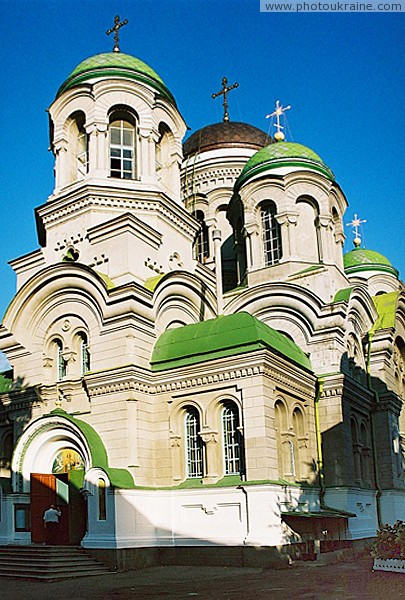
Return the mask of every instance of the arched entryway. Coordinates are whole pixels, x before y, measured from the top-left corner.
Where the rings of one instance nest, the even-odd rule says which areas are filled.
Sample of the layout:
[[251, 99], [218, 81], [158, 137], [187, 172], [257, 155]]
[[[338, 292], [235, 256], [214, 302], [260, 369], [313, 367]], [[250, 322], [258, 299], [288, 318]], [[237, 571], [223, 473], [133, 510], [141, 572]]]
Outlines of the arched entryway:
[[[37, 420], [26, 429], [16, 446], [12, 462], [13, 478], [13, 491], [30, 497], [31, 543], [45, 543], [46, 535], [43, 520], [44, 511], [53, 503], [62, 513], [58, 530], [57, 544], [79, 545], [86, 532], [87, 515], [86, 496], [83, 487], [85, 474], [93, 465], [91, 449], [87, 434], [99, 439], [94, 430], [87, 424], [58, 409], [47, 416]], [[101, 455], [106, 451], [102, 447]]]

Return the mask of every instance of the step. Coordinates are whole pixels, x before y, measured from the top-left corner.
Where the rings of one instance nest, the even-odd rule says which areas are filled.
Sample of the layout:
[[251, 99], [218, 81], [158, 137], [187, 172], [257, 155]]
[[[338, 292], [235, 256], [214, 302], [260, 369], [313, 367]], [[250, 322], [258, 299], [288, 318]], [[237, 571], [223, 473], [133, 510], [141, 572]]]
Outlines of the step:
[[[37, 545], [35, 546], [0, 546], [0, 577], [23, 578], [28, 579], [57, 580], [88, 576], [114, 574], [93, 557], [78, 547], [54, 546], [47, 546]], [[67, 573], [66, 568], [70, 569]]]

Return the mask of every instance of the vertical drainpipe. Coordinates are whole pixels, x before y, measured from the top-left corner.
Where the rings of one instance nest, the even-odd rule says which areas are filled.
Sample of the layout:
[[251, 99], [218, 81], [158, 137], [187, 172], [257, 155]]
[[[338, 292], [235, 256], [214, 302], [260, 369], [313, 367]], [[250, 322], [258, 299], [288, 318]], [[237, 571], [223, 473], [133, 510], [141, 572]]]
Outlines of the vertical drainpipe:
[[366, 360], [367, 383], [367, 387], [374, 395], [374, 403], [370, 415], [371, 433], [372, 449], [374, 472], [374, 476], [376, 488], [376, 506], [378, 526], [381, 529], [383, 525], [381, 514], [381, 499], [382, 491], [380, 483], [378, 462], [376, 437], [375, 432], [375, 414], [380, 402], [378, 391], [373, 388], [370, 369], [371, 343], [374, 334], [373, 330], [368, 333], [367, 362]]
[[320, 491], [319, 495], [320, 507], [321, 509], [325, 507], [325, 494], [324, 471], [322, 445], [320, 425], [319, 408], [319, 404], [320, 398], [323, 390], [324, 380], [321, 378], [317, 378], [317, 389], [314, 408], [315, 408], [315, 417], [316, 439], [317, 448], [318, 464], [318, 472]]

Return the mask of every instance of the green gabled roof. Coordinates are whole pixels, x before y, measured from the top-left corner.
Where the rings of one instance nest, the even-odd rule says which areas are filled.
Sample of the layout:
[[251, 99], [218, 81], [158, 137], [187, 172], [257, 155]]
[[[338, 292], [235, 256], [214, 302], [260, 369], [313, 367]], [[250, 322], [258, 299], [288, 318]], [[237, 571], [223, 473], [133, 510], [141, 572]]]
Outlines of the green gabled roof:
[[380, 294], [372, 298], [373, 301], [378, 313], [378, 317], [372, 328], [373, 332], [381, 329], [394, 328], [395, 326], [396, 309], [399, 292], [391, 292], [389, 293]]
[[385, 256], [375, 251], [357, 247], [343, 256], [344, 270], [348, 274], [364, 271], [380, 271], [389, 273], [398, 278], [398, 271]]
[[64, 411], [62, 408], [56, 408], [49, 414], [61, 416], [70, 421], [79, 428], [86, 439], [90, 450], [93, 467], [98, 467], [104, 470], [107, 474], [113, 487], [122, 488], [126, 489], [135, 487], [132, 475], [126, 469], [114, 468], [109, 467], [107, 453], [103, 442], [101, 438], [94, 428], [89, 424]]
[[174, 98], [159, 75], [148, 65], [139, 59], [133, 56], [119, 52], [112, 52], [110, 53], [104, 53], [92, 56], [81, 62], [71, 73], [59, 89], [56, 96], [58, 98], [61, 94], [70, 89], [81, 85], [97, 78], [123, 78], [136, 80], [149, 85], [168, 100], [176, 107]]
[[298, 167], [317, 171], [333, 181], [335, 176], [331, 170], [314, 151], [307, 147], [300, 144], [289, 142], [278, 142], [269, 145], [255, 153], [246, 163], [235, 185], [236, 191], [243, 184], [252, 177], [270, 170], [282, 167]]
[[144, 287], [149, 290], [149, 291], [154, 292], [155, 289], [160, 280], [164, 277], [165, 274], [161, 274], [154, 276], [147, 279], [144, 283]]
[[288, 359], [307, 370], [312, 371], [311, 363], [307, 355], [291, 340], [286, 336], [263, 323], [245, 311], [231, 315], [218, 317], [210, 320], [165, 331], [159, 338], [154, 347], [151, 360], [152, 371], [159, 371], [186, 366], [220, 358], [230, 357], [239, 354], [266, 348]]
[[347, 287], [349, 288], [344, 288], [338, 291], [335, 295], [333, 302], [336, 303], [343, 301], [348, 302], [353, 289], [352, 287]]

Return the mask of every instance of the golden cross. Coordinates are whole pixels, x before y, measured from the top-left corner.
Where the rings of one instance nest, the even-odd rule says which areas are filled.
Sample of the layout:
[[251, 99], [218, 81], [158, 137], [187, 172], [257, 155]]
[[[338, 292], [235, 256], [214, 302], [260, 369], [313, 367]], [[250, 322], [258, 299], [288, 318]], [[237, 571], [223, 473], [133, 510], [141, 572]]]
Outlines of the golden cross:
[[106, 35], [109, 35], [114, 32], [114, 39], [115, 43], [113, 51], [116, 52], [120, 52], [119, 43], [119, 29], [123, 26], [129, 23], [127, 19], [123, 20], [120, 24], [120, 16], [116, 15], [114, 20], [115, 24], [113, 28], [107, 30]]
[[224, 114], [223, 121], [225, 122], [229, 122], [229, 118], [227, 98], [227, 93], [233, 89], [238, 87], [239, 85], [237, 82], [230, 86], [227, 86], [228, 81], [226, 77], [222, 77], [222, 83], [223, 89], [217, 93], [212, 94], [212, 98], [214, 99], [222, 94], [224, 98], [223, 100]]

